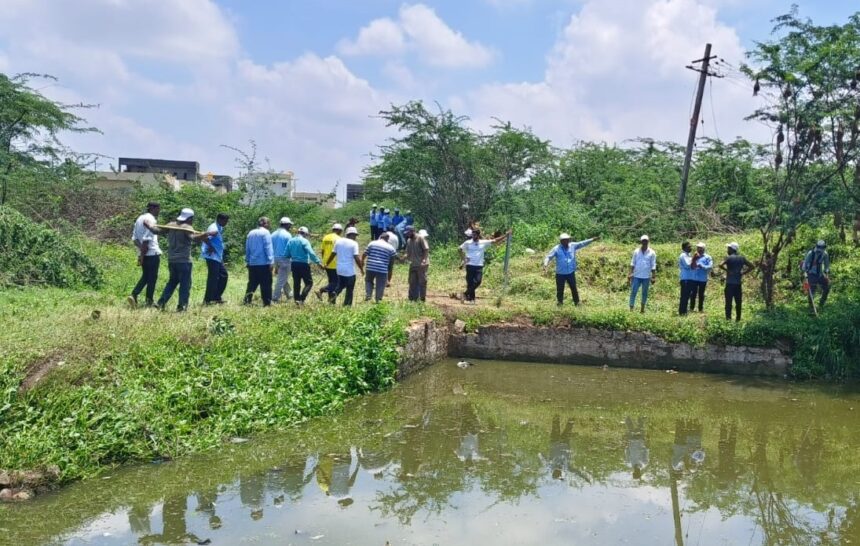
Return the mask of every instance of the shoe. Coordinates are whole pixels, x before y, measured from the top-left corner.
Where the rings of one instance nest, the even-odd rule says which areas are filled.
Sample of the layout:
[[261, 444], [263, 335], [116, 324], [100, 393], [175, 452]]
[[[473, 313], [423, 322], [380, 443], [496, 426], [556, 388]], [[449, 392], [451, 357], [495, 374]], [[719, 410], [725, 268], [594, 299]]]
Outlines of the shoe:
[[187, 306], [178, 306], [176, 310], [178, 312], [186, 312], [187, 310]]
[[165, 304], [160, 302], [157, 302], [154, 306], [157, 310], [162, 311], [166, 310], [165, 309]]
[[132, 309], [136, 309], [138, 305], [137, 300], [137, 298], [133, 295], [129, 295], [127, 298], [127, 302], [130, 308]]

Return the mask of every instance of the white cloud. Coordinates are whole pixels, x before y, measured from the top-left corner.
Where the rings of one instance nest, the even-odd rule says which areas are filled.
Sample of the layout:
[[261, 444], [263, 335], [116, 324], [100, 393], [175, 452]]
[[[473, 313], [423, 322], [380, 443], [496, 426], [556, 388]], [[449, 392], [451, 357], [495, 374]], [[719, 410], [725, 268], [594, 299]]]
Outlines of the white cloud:
[[[689, 127], [689, 106], [697, 75], [684, 68], [692, 59], [701, 58], [705, 42], [713, 43], [714, 53], [736, 64], [742, 60], [743, 50], [735, 30], [720, 22], [714, 9], [707, 0], [650, 0], [634, 3], [618, 0], [588, 0], [570, 19], [548, 57], [543, 81], [485, 85], [464, 95], [463, 99], [477, 127], [486, 128], [495, 116], [516, 124], [530, 126], [542, 137], [551, 138], [558, 145], [568, 145], [579, 139], [617, 142], [636, 137], [647, 137], [684, 141]], [[706, 123], [698, 135], [717, 136], [732, 140], [737, 134], [756, 139], [762, 136], [760, 127], [741, 119], [754, 108], [747, 91], [722, 79], [713, 82], [713, 107], [707, 92], [703, 114]]]
[[338, 44], [338, 50], [345, 55], [389, 55], [401, 53], [405, 47], [403, 32], [397, 23], [388, 18], [381, 18], [373, 21], [361, 29], [355, 41], [344, 40]]
[[491, 49], [477, 42], [468, 41], [460, 32], [453, 29], [438, 16], [433, 9], [423, 4], [405, 5], [400, 8], [397, 21], [387, 18], [376, 19], [360, 30], [356, 40], [342, 40], [338, 45], [338, 51], [345, 55], [366, 55], [397, 56], [408, 50], [415, 51], [423, 62], [431, 66], [446, 68], [464, 68], [485, 66], [492, 62], [494, 54]]

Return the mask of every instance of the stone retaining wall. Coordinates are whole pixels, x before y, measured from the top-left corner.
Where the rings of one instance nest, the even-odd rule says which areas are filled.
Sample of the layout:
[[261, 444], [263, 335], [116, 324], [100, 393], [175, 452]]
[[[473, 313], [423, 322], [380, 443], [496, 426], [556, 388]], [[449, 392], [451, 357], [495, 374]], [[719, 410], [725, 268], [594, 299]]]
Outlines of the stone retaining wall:
[[790, 356], [775, 348], [764, 348], [714, 345], [694, 346], [683, 343], [670, 343], [655, 335], [641, 332], [612, 331], [589, 328], [548, 328], [507, 325], [493, 325], [479, 328], [476, 334], [468, 334], [455, 327], [448, 344], [448, 355], [453, 357], [580, 364], [607, 364], [620, 367], [658, 369], [673, 369], [687, 371], [782, 377], [787, 374], [792, 362]]
[[411, 323], [407, 330], [407, 343], [402, 349], [396, 377], [400, 380], [448, 356], [448, 345], [450, 334], [449, 329], [443, 324], [439, 324], [429, 319], [423, 319]]

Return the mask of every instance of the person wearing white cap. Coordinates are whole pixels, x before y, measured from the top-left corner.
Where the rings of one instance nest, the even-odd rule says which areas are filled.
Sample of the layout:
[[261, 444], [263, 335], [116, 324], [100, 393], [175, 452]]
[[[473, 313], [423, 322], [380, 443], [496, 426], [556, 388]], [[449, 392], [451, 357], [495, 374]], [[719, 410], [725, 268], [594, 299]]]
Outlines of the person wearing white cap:
[[341, 237], [343, 230], [343, 226], [339, 223], [334, 223], [330, 233], [323, 237], [321, 247], [321, 260], [327, 276], [327, 285], [316, 292], [317, 299], [321, 299], [323, 293], [327, 293], [329, 302], [333, 304], [336, 291], [338, 287], [338, 275], [336, 266], [329, 259], [333, 254], [334, 245]]
[[574, 305], [578, 306], [581, 302], [577, 288], [575, 273], [577, 269], [576, 251], [587, 246], [600, 238], [595, 237], [571, 244], [571, 236], [563, 232], [559, 237], [559, 244], [552, 248], [543, 261], [543, 270], [547, 270], [550, 261], [555, 260], [556, 264], [556, 271], [557, 305], [562, 307], [564, 298], [565, 285], [569, 286], [571, 291]]
[[270, 224], [270, 219], [264, 216], [258, 219], [258, 227], [247, 234], [245, 248], [246, 264], [248, 271], [248, 281], [244, 301], [245, 305], [250, 305], [253, 299], [254, 294], [259, 286], [263, 306], [270, 306], [272, 297], [272, 270], [274, 262], [274, 254], [272, 237], [269, 230]]
[[682, 251], [679, 257], [678, 263], [679, 267], [680, 291], [680, 297], [678, 311], [680, 316], [685, 316], [688, 312], [689, 302], [694, 285], [692, 279], [693, 274], [692, 269], [692, 258], [691, 254], [692, 248], [689, 241], [684, 241], [681, 246]]
[[218, 213], [215, 221], [207, 228], [208, 239], [202, 244], [201, 255], [207, 266], [207, 280], [204, 298], [204, 305], [219, 304], [225, 303], [222, 298], [224, 292], [227, 286], [229, 275], [224, 263], [224, 250], [223, 231], [229, 221], [229, 216], [225, 213]]
[[460, 245], [459, 250], [461, 258], [461, 263], [460, 268], [466, 267], [466, 290], [464, 294], [464, 302], [474, 304], [476, 297], [476, 290], [482, 283], [482, 278], [485, 253], [487, 248], [493, 245], [499, 244], [504, 241], [512, 232], [512, 230], [493, 239], [481, 239], [481, 232], [480, 228], [473, 224], [471, 238]]
[[425, 239], [429, 239], [429, 235], [426, 229], [420, 229], [417, 234]]
[[406, 239], [405, 249], [406, 259], [409, 264], [408, 288], [408, 300], [414, 302], [419, 301], [423, 302], [426, 301], [427, 280], [427, 274], [429, 266], [429, 246], [425, 238], [416, 233], [413, 226], [409, 225], [403, 229], [404, 238]]
[[209, 237], [208, 232], [196, 233], [191, 226], [194, 216], [194, 211], [189, 208], [183, 208], [175, 220], [167, 224], [169, 278], [156, 305], [159, 309], [163, 309], [172, 296], [174, 291], [179, 287], [179, 298], [177, 311], [183, 311], [187, 310], [190, 294], [192, 279], [192, 270], [191, 251], [193, 242], [200, 241]]
[[736, 321], [741, 321], [742, 305], [742, 277], [754, 270], [755, 266], [739, 253], [739, 246], [737, 242], [732, 242], [727, 245], [727, 256], [718, 267], [726, 271], [726, 282], [724, 291], [725, 301], [725, 316], [726, 320], [731, 320], [732, 314], [732, 301], [735, 305]]
[[826, 303], [830, 288], [830, 259], [826, 249], [826, 242], [823, 240], [819, 240], [814, 248], [807, 252], [801, 267], [806, 276], [807, 281], [809, 288], [810, 305], [812, 305], [817, 285], [821, 287], [821, 297], [818, 307], [822, 308]]
[[337, 286], [336, 290], [330, 298], [331, 303], [334, 303], [341, 292], [346, 291], [343, 306], [351, 306], [353, 302], [353, 296], [356, 279], [355, 266], [364, 274], [363, 266], [361, 261], [358, 243], [356, 241], [358, 230], [352, 226], [346, 229], [345, 237], [339, 238], [335, 243], [332, 251], [324, 263], [327, 270], [336, 260]]
[[291, 290], [289, 282], [289, 278], [291, 274], [291, 261], [289, 257], [288, 250], [289, 241], [293, 238], [290, 231], [293, 224], [290, 218], [285, 216], [280, 219], [279, 228], [272, 235], [272, 240], [274, 256], [274, 263], [276, 278], [272, 301], [276, 303], [280, 302], [282, 296], [288, 300], [292, 298]]
[[321, 260], [314, 252], [312, 247], [308, 239], [309, 231], [307, 227], [303, 226], [298, 229], [298, 235], [290, 240], [288, 247], [288, 252], [291, 262], [293, 282], [293, 299], [297, 305], [303, 305], [307, 296], [311, 291], [313, 286], [313, 278], [311, 272], [310, 264], [314, 263], [322, 269]]
[[705, 252], [706, 246], [704, 242], [699, 242], [696, 247], [696, 251], [692, 258], [692, 281], [693, 285], [689, 299], [689, 311], [693, 311], [695, 307], [696, 301], [698, 298], [698, 311], [703, 313], [703, 308], [707, 283], [709, 276], [714, 264], [712, 257]]
[[653, 249], [649, 248], [650, 239], [647, 234], [640, 237], [640, 247], [636, 249], [633, 253], [628, 276], [628, 281], [631, 285], [631, 291], [629, 299], [629, 307], [631, 311], [634, 310], [637, 293], [641, 287], [642, 293], [640, 305], [640, 312], [644, 313], [649, 289], [650, 285], [656, 281], [656, 254]]

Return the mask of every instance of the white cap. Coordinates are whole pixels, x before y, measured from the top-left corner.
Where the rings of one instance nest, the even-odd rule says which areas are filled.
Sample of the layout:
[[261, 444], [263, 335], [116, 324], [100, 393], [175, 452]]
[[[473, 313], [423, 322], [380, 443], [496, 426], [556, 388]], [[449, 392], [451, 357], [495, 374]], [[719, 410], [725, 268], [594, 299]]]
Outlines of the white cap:
[[559, 237], [559, 240], [563, 240], [567, 239], [567, 240], [571, 239], [571, 237], [570, 235], [566, 233], [562, 233]]
[[818, 240], [816, 246], [819, 248], [825, 248], [826, 246], [826, 242], [823, 240]]
[[640, 238], [640, 242], [643, 241], [650, 241], [650, 239], [648, 235], [642, 235]]
[[355, 227], [351, 226], [346, 229], [346, 235], [358, 234], [358, 230]]
[[702, 249], [706, 248], [706, 247], [705, 243], [700, 241], [696, 246], [698, 248], [702, 248]]
[[194, 216], [194, 211], [190, 208], [183, 208], [177, 218], [177, 221], [181, 221], [179, 222], [185, 221]]
[[332, 227], [332, 230], [335, 231], [341, 231], [343, 230], [343, 226], [339, 223], [335, 223]]
[[727, 247], [737, 251], [739, 250], [739, 244], [736, 242], [731, 242], [726, 245]]
[[309, 232], [308, 228], [304, 226], [302, 226], [298, 229], [298, 233], [307, 235]]
[[471, 237], [473, 232], [471, 228], [467, 228], [464, 233], [467, 237]]
[[377, 204], [375, 202], [372, 206], [372, 208], [377, 208]]
[[417, 234], [423, 238], [428, 238], [429, 236], [428, 232], [424, 229], [420, 229]]
[[289, 217], [282, 217], [280, 220], [280, 225], [288, 224], [292, 225], [292, 223], [293, 223]]

